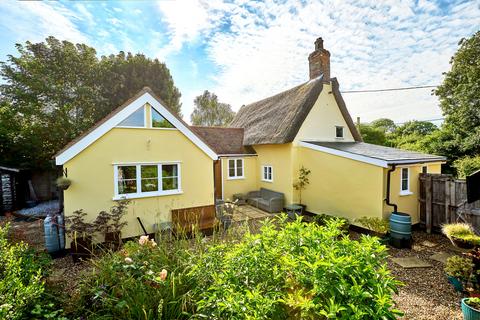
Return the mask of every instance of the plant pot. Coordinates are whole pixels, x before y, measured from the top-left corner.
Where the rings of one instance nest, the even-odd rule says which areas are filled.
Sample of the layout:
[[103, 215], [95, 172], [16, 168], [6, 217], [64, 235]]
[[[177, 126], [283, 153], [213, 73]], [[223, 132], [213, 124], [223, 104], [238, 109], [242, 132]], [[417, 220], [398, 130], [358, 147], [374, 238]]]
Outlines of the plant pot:
[[453, 285], [454, 289], [458, 292], [462, 292], [464, 291], [463, 284], [461, 280], [457, 278], [452, 276], [448, 276], [448, 282]]
[[70, 246], [70, 250], [72, 258], [74, 263], [80, 262], [82, 260], [86, 260], [90, 258], [92, 254], [93, 249], [92, 246], [92, 238], [90, 237], [85, 237], [81, 238], [77, 238], [71, 241]]
[[471, 307], [472, 306], [467, 305], [465, 301], [469, 298], [463, 298], [461, 302], [461, 306], [464, 319], [465, 320], [480, 320], [480, 311]]
[[[293, 205], [301, 206], [302, 208], [301, 214], [298, 215], [304, 215], [306, 211], [306, 207], [308, 207], [304, 204], [296, 203]], [[292, 218], [295, 219], [295, 218], [296, 217]]]
[[459, 248], [466, 249], [472, 249], [475, 247], [473, 243], [463, 240], [463, 239], [452, 236], [451, 237], [450, 239], [453, 245]]
[[116, 231], [114, 232], [106, 232], [105, 235], [105, 242], [108, 248], [112, 249], [113, 250], [117, 250], [121, 245], [122, 244], [121, 231]]
[[226, 230], [231, 226], [232, 222], [232, 216], [228, 215], [225, 215], [220, 218], [222, 225], [224, 229], [225, 230]]

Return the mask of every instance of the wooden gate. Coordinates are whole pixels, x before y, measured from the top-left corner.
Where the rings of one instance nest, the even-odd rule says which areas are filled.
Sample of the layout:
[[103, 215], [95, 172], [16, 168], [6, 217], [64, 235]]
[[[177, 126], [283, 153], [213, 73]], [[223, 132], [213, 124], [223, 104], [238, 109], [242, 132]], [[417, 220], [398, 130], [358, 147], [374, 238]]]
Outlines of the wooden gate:
[[466, 180], [454, 179], [452, 175], [442, 174], [420, 174], [419, 188], [420, 214], [420, 223], [424, 226], [429, 234], [432, 230], [439, 230], [443, 224], [458, 222], [466, 222], [471, 224], [477, 232], [480, 232], [480, 201], [467, 204], [467, 197]]

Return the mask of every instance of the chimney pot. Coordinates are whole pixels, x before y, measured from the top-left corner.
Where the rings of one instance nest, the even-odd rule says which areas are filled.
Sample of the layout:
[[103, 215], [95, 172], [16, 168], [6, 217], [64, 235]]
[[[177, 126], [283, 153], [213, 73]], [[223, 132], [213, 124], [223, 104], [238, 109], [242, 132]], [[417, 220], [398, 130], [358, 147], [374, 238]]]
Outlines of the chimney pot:
[[315, 50], [310, 54], [308, 58], [309, 62], [309, 71], [310, 79], [318, 78], [322, 73], [323, 75], [322, 81], [326, 82], [330, 82], [330, 52], [324, 49], [323, 44], [323, 39], [320, 37], [315, 40]]

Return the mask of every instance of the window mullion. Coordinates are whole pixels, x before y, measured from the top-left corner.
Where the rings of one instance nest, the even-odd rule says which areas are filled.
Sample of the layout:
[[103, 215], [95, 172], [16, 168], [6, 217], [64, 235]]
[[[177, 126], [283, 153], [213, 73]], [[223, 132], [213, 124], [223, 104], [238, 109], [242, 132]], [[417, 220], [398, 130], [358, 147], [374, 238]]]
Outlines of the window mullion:
[[141, 186], [141, 165], [136, 165], [136, 186], [137, 184], [136, 192], [138, 193], [142, 193]]
[[159, 191], [163, 191], [163, 173], [162, 164], [158, 164], [158, 179]]

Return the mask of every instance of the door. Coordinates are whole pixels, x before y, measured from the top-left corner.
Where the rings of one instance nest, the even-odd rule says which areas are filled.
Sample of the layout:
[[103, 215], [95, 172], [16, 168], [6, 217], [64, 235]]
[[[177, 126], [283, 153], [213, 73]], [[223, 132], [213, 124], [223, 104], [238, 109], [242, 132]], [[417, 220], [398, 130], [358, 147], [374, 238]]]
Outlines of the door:
[[222, 191], [222, 170], [221, 159], [214, 161], [214, 189], [215, 199], [221, 199], [223, 198]]

